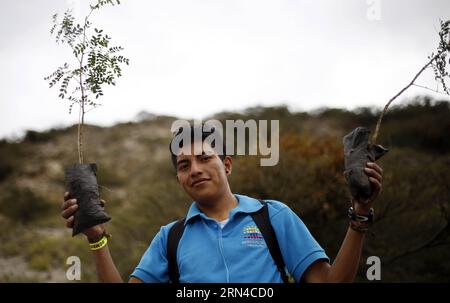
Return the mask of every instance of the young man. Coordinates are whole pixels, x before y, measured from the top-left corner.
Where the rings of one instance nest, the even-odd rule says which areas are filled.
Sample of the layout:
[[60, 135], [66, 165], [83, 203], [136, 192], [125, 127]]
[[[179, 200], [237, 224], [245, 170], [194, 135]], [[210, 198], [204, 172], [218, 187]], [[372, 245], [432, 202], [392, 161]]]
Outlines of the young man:
[[[376, 163], [367, 163], [365, 170], [373, 187], [373, 193], [368, 201], [354, 201], [354, 213], [344, 240], [332, 265], [329, 264], [326, 254], [310, 233], [299, 217], [286, 205], [278, 201], [266, 200], [264, 204], [253, 198], [232, 193], [227, 178], [232, 172], [232, 157], [219, 153], [208, 144], [203, 143], [210, 133], [202, 130], [201, 139], [192, 140], [192, 144], [183, 147], [174, 154], [171, 149], [173, 162], [176, 168], [178, 182], [193, 201], [184, 221], [184, 230], [174, 255], [180, 282], [257, 282], [274, 283], [283, 282], [282, 271], [278, 267], [269, 250], [264, 236], [255, 223], [253, 214], [267, 206], [270, 223], [273, 228], [286, 269], [297, 282], [352, 282], [357, 271], [364, 239], [368, 224], [364, 219], [370, 218], [372, 205], [382, 189], [382, 170]], [[168, 237], [170, 230], [176, 225], [175, 221], [161, 228], [131, 276], [128, 282], [169, 282]], [[105, 225], [97, 225], [83, 231], [91, 245], [99, 279], [103, 282], [123, 282], [113, 262], [107, 244]], [[73, 227], [73, 215], [78, 207], [75, 200], [69, 198], [69, 193], [64, 194], [62, 217], [66, 219], [66, 227]]]

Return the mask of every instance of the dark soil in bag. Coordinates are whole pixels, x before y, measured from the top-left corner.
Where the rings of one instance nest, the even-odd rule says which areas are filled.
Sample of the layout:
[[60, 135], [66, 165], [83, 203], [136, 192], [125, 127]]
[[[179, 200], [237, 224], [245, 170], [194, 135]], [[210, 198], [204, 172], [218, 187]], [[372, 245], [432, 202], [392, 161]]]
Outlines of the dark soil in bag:
[[345, 171], [344, 172], [347, 184], [353, 197], [359, 201], [363, 202], [371, 196], [372, 192], [371, 184], [368, 177], [364, 171], [367, 162], [374, 162], [388, 152], [388, 150], [380, 145], [369, 144], [369, 137], [370, 131], [365, 127], [357, 127], [343, 138], [344, 150]]
[[74, 236], [86, 229], [93, 226], [104, 223], [110, 220], [112, 218], [102, 209], [96, 175], [97, 168], [96, 164], [92, 163], [90, 164], [77, 164], [73, 165], [66, 170], [65, 182], [67, 191], [69, 192], [70, 198], [76, 198], [79, 206], [74, 217], [74, 223], [72, 236]]

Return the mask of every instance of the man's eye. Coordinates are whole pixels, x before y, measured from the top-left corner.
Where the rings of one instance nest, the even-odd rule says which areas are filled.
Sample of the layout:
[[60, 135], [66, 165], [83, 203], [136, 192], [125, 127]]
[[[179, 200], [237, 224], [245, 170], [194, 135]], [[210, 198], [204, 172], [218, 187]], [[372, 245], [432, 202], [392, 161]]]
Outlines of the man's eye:
[[186, 170], [188, 166], [188, 165], [185, 164], [183, 165], [178, 166], [178, 170], [181, 171]]
[[201, 159], [205, 161], [209, 160], [211, 157], [212, 156], [207, 155], [203, 155]]

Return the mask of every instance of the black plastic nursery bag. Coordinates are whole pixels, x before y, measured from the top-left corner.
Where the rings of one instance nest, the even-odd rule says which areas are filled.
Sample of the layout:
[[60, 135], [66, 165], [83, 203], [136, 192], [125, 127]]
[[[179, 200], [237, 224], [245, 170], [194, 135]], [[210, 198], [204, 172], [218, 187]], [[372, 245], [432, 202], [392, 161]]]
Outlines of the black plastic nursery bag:
[[372, 190], [368, 176], [363, 172], [367, 162], [373, 162], [383, 156], [389, 150], [379, 145], [369, 144], [369, 137], [370, 131], [365, 127], [358, 127], [343, 138], [344, 150], [345, 169], [344, 174], [352, 196], [359, 201], [363, 202], [371, 196]]
[[102, 208], [98, 188], [96, 176], [97, 166], [93, 163], [89, 164], [77, 164], [73, 165], [66, 170], [66, 189], [69, 193], [71, 198], [76, 198], [79, 206], [74, 217], [74, 223], [72, 236], [74, 236], [86, 229], [93, 226], [109, 221], [111, 218]]

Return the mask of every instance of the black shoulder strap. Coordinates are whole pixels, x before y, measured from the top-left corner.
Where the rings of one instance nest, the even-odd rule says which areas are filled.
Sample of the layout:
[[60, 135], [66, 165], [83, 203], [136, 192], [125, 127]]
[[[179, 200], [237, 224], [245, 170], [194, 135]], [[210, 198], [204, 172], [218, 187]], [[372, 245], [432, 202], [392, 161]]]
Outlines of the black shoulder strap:
[[168, 234], [167, 249], [168, 271], [170, 282], [175, 283], [179, 283], [179, 270], [177, 260], [177, 250], [179, 242], [183, 234], [185, 227], [185, 217], [175, 223], [170, 230]]
[[270, 220], [267, 203], [265, 201], [259, 200], [263, 205], [261, 209], [256, 212], [252, 213], [251, 215], [258, 228], [263, 236], [268, 248], [271, 255], [274, 260], [277, 267], [281, 275], [283, 282], [288, 283], [288, 277], [285, 270], [285, 265], [276, 235]]

